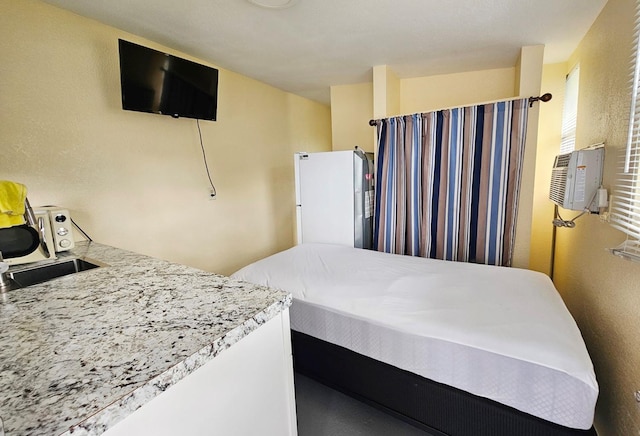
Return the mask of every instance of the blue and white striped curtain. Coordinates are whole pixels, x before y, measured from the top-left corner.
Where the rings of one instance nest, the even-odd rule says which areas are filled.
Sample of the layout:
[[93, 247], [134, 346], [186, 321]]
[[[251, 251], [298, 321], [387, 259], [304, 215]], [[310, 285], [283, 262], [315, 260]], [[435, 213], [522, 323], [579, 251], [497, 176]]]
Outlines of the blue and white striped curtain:
[[528, 99], [514, 100], [385, 119], [378, 122], [378, 144], [375, 211], [374, 222], [374, 249], [385, 252], [442, 259], [507, 266], [511, 264], [528, 109]]

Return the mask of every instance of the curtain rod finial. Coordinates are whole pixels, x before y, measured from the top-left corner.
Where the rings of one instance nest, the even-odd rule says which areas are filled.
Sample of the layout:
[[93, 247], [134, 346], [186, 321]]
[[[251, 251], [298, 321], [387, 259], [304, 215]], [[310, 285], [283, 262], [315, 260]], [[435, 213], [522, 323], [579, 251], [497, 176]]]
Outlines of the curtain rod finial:
[[550, 93], [545, 93], [540, 97], [540, 101], [545, 102], [547, 102], [551, 100], [552, 98], [552, 94]]
[[546, 93], [541, 96], [537, 97], [529, 97], [529, 107], [532, 107], [533, 103], [537, 101], [546, 102], [550, 101], [552, 98], [552, 94], [550, 93]]

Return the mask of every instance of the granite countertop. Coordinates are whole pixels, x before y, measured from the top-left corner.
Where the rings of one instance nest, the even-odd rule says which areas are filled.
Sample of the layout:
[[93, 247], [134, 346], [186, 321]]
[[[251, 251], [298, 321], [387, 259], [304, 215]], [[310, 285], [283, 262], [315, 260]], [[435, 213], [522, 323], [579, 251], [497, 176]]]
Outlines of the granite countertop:
[[0, 294], [0, 416], [7, 436], [28, 435], [98, 435], [275, 316], [291, 304], [290, 294], [92, 242], [78, 244], [67, 256], [85, 257], [105, 263], [109, 266], [66, 276], [41, 284]]

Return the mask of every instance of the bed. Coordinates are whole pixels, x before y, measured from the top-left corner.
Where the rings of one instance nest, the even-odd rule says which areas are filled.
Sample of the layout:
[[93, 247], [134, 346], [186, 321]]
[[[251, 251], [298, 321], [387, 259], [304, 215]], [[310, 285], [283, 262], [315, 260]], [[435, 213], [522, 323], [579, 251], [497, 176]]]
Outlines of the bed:
[[592, 364], [579, 330], [549, 278], [542, 274], [526, 270], [403, 256], [328, 244], [302, 244], [246, 266], [234, 274], [234, 278], [291, 292], [295, 301], [290, 309], [295, 370], [379, 407], [437, 435], [459, 436], [594, 435], [593, 420], [598, 388]]

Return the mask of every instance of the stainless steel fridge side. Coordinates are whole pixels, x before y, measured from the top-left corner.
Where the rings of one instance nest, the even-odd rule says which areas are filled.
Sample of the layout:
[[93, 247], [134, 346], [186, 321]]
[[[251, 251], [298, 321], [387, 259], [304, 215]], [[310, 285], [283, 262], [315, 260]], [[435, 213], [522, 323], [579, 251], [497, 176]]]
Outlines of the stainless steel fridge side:
[[372, 206], [374, 205], [368, 203], [373, 202], [373, 184], [372, 180], [373, 174], [373, 153], [365, 153], [360, 150], [356, 150], [353, 154], [354, 175], [354, 247], [358, 248], [371, 249], [373, 237], [372, 229], [373, 225]]
[[364, 232], [366, 236], [365, 242], [363, 248], [368, 249], [374, 249], [373, 242], [374, 214], [375, 186], [375, 181], [374, 176], [375, 172], [374, 157], [374, 153], [370, 152], [365, 153], [367, 166], [366, 167], [364, 184], [365, 188], [364, 203]]

